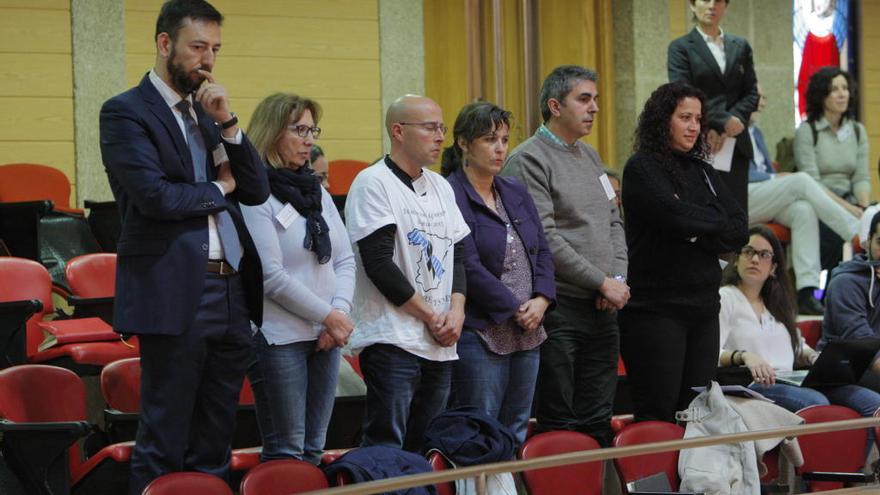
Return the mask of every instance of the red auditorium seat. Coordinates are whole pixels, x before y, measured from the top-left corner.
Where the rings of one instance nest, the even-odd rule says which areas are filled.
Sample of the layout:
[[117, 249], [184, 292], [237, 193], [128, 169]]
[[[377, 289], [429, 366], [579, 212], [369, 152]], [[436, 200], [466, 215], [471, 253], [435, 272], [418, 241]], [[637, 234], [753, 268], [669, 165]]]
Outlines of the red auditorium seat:
[[802, 320], [797, 322], [797, 326], [807, 345], [814, 349], [822, 334], [822, 319], [810, 319], [808, 320]]
[[[5, 281], [0, 286], [0, 301], [39, 300], [42, 305], [42, 310], [37, 312], [27, 321], [26, 330], [22, 337], [10, 343], [10, 338], [3, 339], [0, 347], [14, 345], [15, 348], [0, 349], [0, 355], [17, 354], [29, 362], [59, 365], [73, 370], [80, 374], [97, 374], [102, 366], [116, 360], [138, 356], [139, 350], [136, 337], [124, 342], [117, 339], [110, 326], [100, 318], [89, 318], [62, 320], [43, 322], [45, 317], [54, 313], [52, 298], [52, 282], [46, 269], [38, 263], [28, 259], [12, 257], [0, 257], [0, 277]], [[44, 329], [48, 324], [63, 330], [79, 332], [94, 331], [109, 335], [116, 340], [76, 342], [59, 344], [41, 351], [37, 349], [44, 339]], [[10, 363], [23, 365], [23, 361]]]
[[330, 194], [334, 196], [340, 196], [347, 195], [351, 185], [354, 179], [359, 172], [369, 166], [368, 162], [356, 160], [347, 160], [342, 159], [338, 160], [333, 160], [329, 162], [329, 178], [328, 176]]
[[70, 182], [65, 174], [56, 168], [38, 164], [19, 163], [0, 165], [0, 202], [23, 202], [37, 200], [49, 200], [53, 202], [55, 210], [68, 213], [83, 214], [83, 210], [70, 207], [70, 197], [71, 189]]
[[71, 295], [67, 298], [68, 302], [74, 309], [74, 317], [99, 317], [107, 323], [112, 325], [113, 306], [115, 293], [116, 253], [93, 253], [78, 256], [69, 260], [65, 267], [65, 274]]
[[132, 442], [109, 445], [87, 459], [83, 458], [77, 440], [93, 431], [86, 419], [85, 386], [79, 377], [70, 370], [53, 366], [39, 365], [21, 365], [0, 370], [0, 430], [3, 434], [3, 452], [5, 460], [29, 493], [47, 493], [47, 487], [54, 493], [69, 493], [80, 494], [126, 492]]
[[[627, 484], [657, 473], [665, 473], [669, 481], [670, 486], [673, 491], [677, 491], [679, 486], [678, 465], [679, 451], [670, 451], [658, 453], [614, 459], [614, 463], [621, 480], [621, 484], [626, 490]], [[675, 440], [681, 440], [684, 435], [684, 428], [672, 423], [657, 421], [644, 421], [630, 424], [621, 430], [614, 438], [614, 447], [620, 447]]]
[[[603, 469], [601, 461], [592, 462], [525, 471], [521, 473], [530, 495], [602, 495]], [[520, 449], [520, 458], [525, 460], [565, 453], [598, 449], [599, 445], [595, 440], [585, 434], [569, 431], [554, 431], [535, 435], [526, 441]]]
[[293, 459], [285, 459], [266, 462], [249, 470], [242, 480], [240, 490], [240, 495], [288, 495], [324, 489], [328, 488], [328, 483], [322, 471], [310, 463]]
[[[451, 467], [447, 462], [443, 455], [436, 451], [432, 451], [427, 454], [427, 459], [432, 468], [433, 471], [442, 471], [448, 469]], [[455, 482], [447, 482], [435, 485], [437, 490], [437, 495], [455, 495], [456, 493]]]
[[225, 481], [215, 476], [208, 474], [196, 472], [176, 472], [159, 477], [152, 481], [143, 491], [141, 495], [199, 495], [203, 494], [218, 495], [233, 495], [232, 491]]
[[[797, 471], [809, 484], [811, 491], [823, 491], [844, 488], [844, 481], [809, 480], [811, 478], [821, 476], [817, 473], [852, 473], [841, 478], [847, 481], [857, 481], [861, 475], [857, 474], [863, 466], [865, 459], [865, 450], [868, 432], [864, 429], [852, 429], [840, 431], [815, 434], [797, 437], [805, 462]], [[839, 405], [815, 405], [800, 410], [795, 413], [805, 419], [807, 424], [856, 419], [861, 416], [854, 410]]]

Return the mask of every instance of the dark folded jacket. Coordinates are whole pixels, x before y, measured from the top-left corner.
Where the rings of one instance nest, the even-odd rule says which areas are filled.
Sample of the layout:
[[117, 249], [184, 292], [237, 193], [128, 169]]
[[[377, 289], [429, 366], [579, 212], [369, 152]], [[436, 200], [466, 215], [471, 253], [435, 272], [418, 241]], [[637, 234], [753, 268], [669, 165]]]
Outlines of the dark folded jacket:
[[425, 431], [426, 449], [437, 449], [457, 466], [466, 466], [510, 460], [514, 458], [516, 443], [515, 435], [497, 420], [481, 413], [475, 407], [460, 407], [445, 411], [433, 419]]
[[[395, 448], [382, 446], [373, 446], [354, 449], [344, 455], [324, 468], [324, 472], [330, 483], [334, 484], [338, 473], [342, 472], [348, 475], [353, 483], [385, 479], [401, 476], [423, 473], [432, 471], [430, 464], [421, 456]], [[386, 493], [394, 495], [436, 495], [436, 489], [434, 485], [424, 486], [398, 490]]]

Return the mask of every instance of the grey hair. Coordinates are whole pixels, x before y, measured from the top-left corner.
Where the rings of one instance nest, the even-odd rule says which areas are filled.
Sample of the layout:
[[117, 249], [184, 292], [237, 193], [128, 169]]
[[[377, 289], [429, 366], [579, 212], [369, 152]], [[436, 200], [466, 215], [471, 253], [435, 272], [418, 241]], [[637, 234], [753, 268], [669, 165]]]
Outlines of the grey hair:
[[548, 121], [552, 115], [549, 108], [549, 99], [555, 99], [561, 103], [577, 84], [585, 80], [596, 82], [598, 81], [598, 75], [595, 71], [576, 65], [563, 65], [555, 68], [545, 79], [542, 85], [539, 98], [539, 102], [542, 116], [544, 122]]

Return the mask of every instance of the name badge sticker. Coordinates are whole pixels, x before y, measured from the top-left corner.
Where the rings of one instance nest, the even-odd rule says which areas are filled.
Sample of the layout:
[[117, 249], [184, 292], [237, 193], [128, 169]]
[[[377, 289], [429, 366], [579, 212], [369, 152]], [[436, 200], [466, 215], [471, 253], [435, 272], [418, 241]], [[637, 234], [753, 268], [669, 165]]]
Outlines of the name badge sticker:
[[606, 194], [608, 200], [612, 200], [617, 196], [611, 184], [607, 174], [603, 173], [599, 178], [599, 180]]
[[213, 159], [215, 167], [219, 167], [223, 162], [230, 162], [223, 143], [219, 143], [217, 147], [212, 151]]
[[290, 203], [287, 203], [275, 217], [279, 223], [285, 230], [292, 224], [294, 220], [300, 216], [298, 212], [294, 209]]

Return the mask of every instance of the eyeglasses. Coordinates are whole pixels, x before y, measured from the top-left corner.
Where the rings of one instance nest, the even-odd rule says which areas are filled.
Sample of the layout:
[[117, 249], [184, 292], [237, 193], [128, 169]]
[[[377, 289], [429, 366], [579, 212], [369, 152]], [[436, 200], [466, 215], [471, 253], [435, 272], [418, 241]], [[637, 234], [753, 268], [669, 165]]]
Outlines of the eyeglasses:
[[441, 122], [397, 122], [401, 125], [407, 125], [418, 126], [422, 128], [431, 133], [435, 133], [439, 132], [441, 135], [445, 135], [448, 131], [448, 128]]
[[772, 259], [774, 255], [773, 251], [767, 250], [755, 250], [752, 246], [746, 245], [739, 252], [740, 256], [746, 259], [751, 259], [757, 254], [761, 261], [768, 261]]
[[288, 125], [287, 128], [301, 138], [305, 138], [310, 132], [314, 139], [318, 139], [321, 135], [322, 129], [318, 127], [312, 127], [305, 125]]

